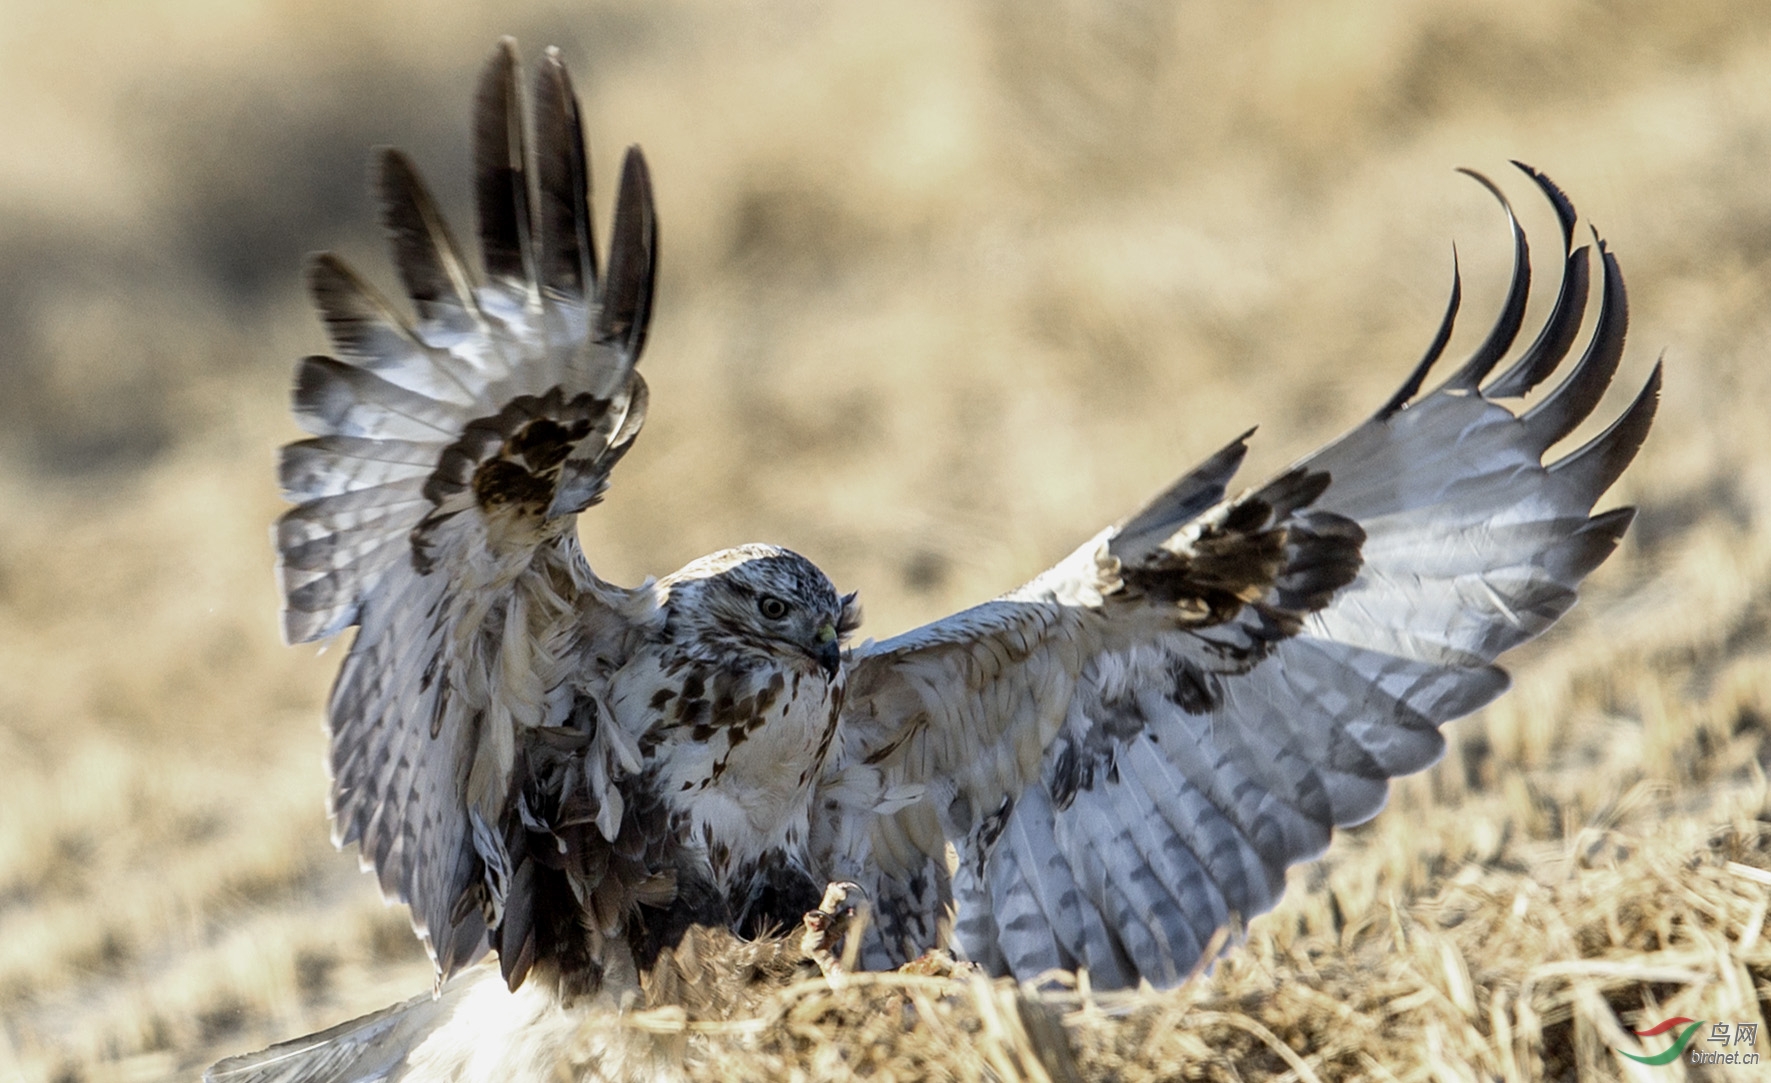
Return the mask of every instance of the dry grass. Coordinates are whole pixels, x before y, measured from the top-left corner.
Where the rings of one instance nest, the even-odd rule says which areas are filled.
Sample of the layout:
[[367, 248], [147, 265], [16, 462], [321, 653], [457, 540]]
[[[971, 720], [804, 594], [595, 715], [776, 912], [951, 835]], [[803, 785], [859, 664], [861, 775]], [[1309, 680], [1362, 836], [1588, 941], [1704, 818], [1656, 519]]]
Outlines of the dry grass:
[[[1337, 879], [1361, 867], [1364, 853], [1336, 855], [1327, 890], [1256, 922], [1247, 943], [1200, 979], [1175, 992], [1094, 992], [1070, 979], [1042, 991], [983, 981], [956, 982], [891, 974], [863, 976], [857, 986], [834, 991], [818, 979], [793, 985], [741, 1020], [698, 1021], [654, 1011], [626, 1024], [686, 1037], [693, 1079], [772, 1079], [1140, 1080], [1517, 1080], [1681, 1077], [1684, 1066], [1641, 1068], [1614, 1053], [1658, 1054], [1671, 1039], [1635, 1039], [1626, 1032], [1674, 1016], [1763, 1026], [1771, 1000], [1771, 946], [1763, 937], [1771, 884], [1771, 813], [1763, 774], [1755, 770], [1719, 790], [1701, 818], [1671, 814], [1666, 787], [1643, 783], [1571, 837], [1505, 844], [1487, 859], [1450, 870], [1425, 894], [1387, 891], [1364, 907], [1348, 902]], [[1693, 1071], [1700, 1078], [1763, 1078], [1763, 1065]], [[1706, 1044], [1707, 1024], [1694, 1048], [1727, 1051], [1728, 1045]]]
[[[856, 987], [833, 991], [819, 979], [788, 987], [754, 1019], [700, 1023], [654, 1013], [626, 1025], [688, 1035], [697, 1079], [925, 1079], [1054, 1081], [1298, 1079], [1502, 1080], [1680, 1076], [1680, 1068], [1640, 1069], [1611, 1052], [1656, 1053], [1669, 1039], [1635, 1041], [1624, 1030], [1676, 1016], [1764, 1025], [1764, 984], [1771, 975], [1771, 949], [1760, 938], [1766, 916], [1770, 824], [1755, 815], [1707, 840], [1644, 838], [1613, 831], [1595, 834], [1575, 873], [1467, 867], [1439, 892], [1404, 906], [1393, 899], [1354, 921], [1297, 929], [1283, 939], [1262, 931], [1205, 979], [1175, 993], [1093, 993], [1084, 986], [1040, 993], [978, 979], [960, 983], [894, 974], [866, 976]], [[1739, 1070], [1739, 1078], [1763, 1078], [1763, 1066]], [[1570, 856], [1559, 853], [1545, 863], [1568, 865]]]
[[[295, 288], [302, 251], [334, 246], [388, 283], [362, 187], [369, 145], [413, 148], [460, 219], [471, 76], [498, 33], [566, 47], [605, 175], [624, 141], [643, 141], [660, 183], [666, 274], [646, 365], [656, 405], [646, 434], [582, 534], [600, 571], [629, 582], [734, 542], [766, 537], [807, 553], [868, 603], [869, 634], [885, 635], [1015, 585], [1252, 421], [1264, 424], [1251, 471], [1276, 467], [1361, 417], [1405, 372], [1438, 318], [1454, 238], [1466, 262], [1467, 349], [1503, 289], [1505, 246], [1494, 208], [1452, 166], [1502, 173], [1513, 156], [1547, 169], [1613, 241], [1633, 290], [1629, 384], [1664, 350], [1669, 374], [1659, 427], [1617, 495], [1644, 513], [1571, 620], [1511, 660], [1519, 687], [1485, 714], [1453, 725], [1447, 761], [1398, 787], [1389, 811], [1341, 839], [1207, 979], [1177, 994], [1012, 1001], [999, 987], [787, 992], [765, 1027], [695, 1037], [753, 1074], [1065, 1078], [1057, 1028], [1081, 1077], [1667, 1078], [1611, 1054], [1624, 1028], [1672, 1015], [1755, 1022], [1767, 981], [1762, 806], [1771, 698], [1771, 456], [1762, 437], [1771, 396], [1771, 10], [1751, 0], [1261, 2], [1231, 5], [933, 2], [869, 9], [788, 2], [451, 5], [145, 2], [99, 9], [0, 0], [0, 764], [0, 1077], [64, 1082], [188, 1078], [213, 1057], [317, 1028], [413, 994], [430, 979], [403, 920], [326, 840], [320, 704], [337, 657], [279, 647], [266, 527], [279, 510], [270, 478], [290, 360], [324, 345]], [[866, 1004], [923, 998], [916, 1031]], [[1554, 223], [1510, 181], [1542, 253]]]

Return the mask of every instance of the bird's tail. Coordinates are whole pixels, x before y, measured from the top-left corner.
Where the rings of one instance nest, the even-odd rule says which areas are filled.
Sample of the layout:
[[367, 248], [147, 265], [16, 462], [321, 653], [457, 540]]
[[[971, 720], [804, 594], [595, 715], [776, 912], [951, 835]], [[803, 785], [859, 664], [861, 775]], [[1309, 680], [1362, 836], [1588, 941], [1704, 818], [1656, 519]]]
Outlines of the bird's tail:
[[315, 1034], [219, 1062], [205, 1072], [204, 1083], [417, 1083], [446, 1080], [468, 1083], [551, 1079], [580, 1020], [563, 1009], [545, 982], [533, 982], [514, 993], [508, 991], [495, 964], [476, 967], [445, 983], [438, 996], [427, 994]]

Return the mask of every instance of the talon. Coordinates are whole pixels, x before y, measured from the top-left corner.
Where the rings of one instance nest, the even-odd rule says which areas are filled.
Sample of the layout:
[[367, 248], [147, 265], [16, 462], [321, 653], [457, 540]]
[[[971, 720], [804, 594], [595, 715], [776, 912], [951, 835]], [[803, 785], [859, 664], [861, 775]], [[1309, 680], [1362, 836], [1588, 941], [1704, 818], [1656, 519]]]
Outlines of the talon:
[[[829, 915], [837, 915], [839, 908], [844, 907], [850, 893], [865, 897], [863, 889], [855, 883], [843, 881], [828, 884], [819, 908], [820, 912]], [[849, 905], [846, 910], [852, 914], [854, 907]]]
[[848, 974], [848, 966], [838, 952], [853, 924], [858, 907], [848, 901], [851, 894], [865, 898], [862, 888], [851, 882], [835, 882], [828, 885], [818, 909], [806, 912], [803, 916], [804, 931], [800, 943], [802, 952], [816, 963], [831, 986], [839, 986]]

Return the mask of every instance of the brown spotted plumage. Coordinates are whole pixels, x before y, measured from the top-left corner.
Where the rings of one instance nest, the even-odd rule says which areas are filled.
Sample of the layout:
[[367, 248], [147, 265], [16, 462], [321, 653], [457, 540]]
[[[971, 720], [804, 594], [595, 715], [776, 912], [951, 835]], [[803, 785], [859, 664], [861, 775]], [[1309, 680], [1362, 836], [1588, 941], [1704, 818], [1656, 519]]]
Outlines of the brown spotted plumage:
[[[285, 448], [280, 477], [292, 506], [276, 527], [286, 635], [298, 642], [357, 629], [329, 703], [334, 833], [409, 911], [437, 966], [439, 994], [211, 1069], [210, 1081], [545, 1078], [581, 1012], [705, 995], [708, 973], [779, 968], [780, 958], [746, 940], [795, 928], [839, 880], [868, 902], [862, 964], [890, 967], [948, 947], [990, 971], [1030, 979], [1051, 968], [1089, 968], [1095, 986], [1178, 982], [1220, 941], [1219, 929], [1273, 905], [1288, 865], [1320, 854], [1334, 829], [1375, 815], [1392, 777], [1425, 767], [1443, 750], [1438, 728], [1505, 689], [1496, 656], [1548, 628], [1624, 532], [1630, 511], [1591, 512], [1647, 435], [1659, 370], [1632, 406], [1590, 443], [1546, 464], [1544, 454], [1590, 414], [1618, 366], [1627, 318], [1621, 273], [1600, 244], [1601, 293], [1591, 339], [1563, 381], [1527, 408], [1507, 407], [1561, 368], [1587, 308], [1589, 250], [1573, 246], [1574, 210], [1547, 178], [1525, 171], [1560, 216], [1562, 285], [1542, 333], [1496, 376], [1521, 326], [1530, 279], [1525, 237], [1511, 216], [1516, 272], [1498, 324], [1464, 366], [1423, 395], [1457, 307], [1403, 388], [1365, 424], [1261, 486], [1230, 496], [1246, 434], [1023, 588], [895, 639], [845, 648], [860, 611], [805, 557], [768, 544], [726, 549], [631, 590], [598, 579], [577, 544], [574, 516], [597, 502], [643, 425], [648, 395], [637, 369], [657, 278], [657, 224], [644, 157], [630, 149], [622, 166], [606, 262], [598, 263], [578, 105], [557, 53], [543, 59], [525, 119], [514, 46], [502, 43], [480, 81], [474, 150], [481, 271], [470, 269], [408, 158], [386, 151], [378, 174], [387, 231], [413, 315], [397, 310], [333, 256], [313, 260], [308, 282], [339, 357], [306, 359], [297, 370], [294, 412], [313, 437]], [[610, 1038], [599, 1072], [618, 1073], [619, 1043]]]

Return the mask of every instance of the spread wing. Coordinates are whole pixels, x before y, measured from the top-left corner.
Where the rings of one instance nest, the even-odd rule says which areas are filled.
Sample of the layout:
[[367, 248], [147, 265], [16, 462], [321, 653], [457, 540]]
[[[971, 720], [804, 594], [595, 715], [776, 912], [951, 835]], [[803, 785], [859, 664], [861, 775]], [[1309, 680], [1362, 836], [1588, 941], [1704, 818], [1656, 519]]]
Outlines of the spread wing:
[[[1050, 968], [1088, 967], [1097, 985], [1179, 982], [1234, 914], [1245, 919], [1274, 905], [1288, 865], [1322, 854], [1334, 827], [1362, 823], [1382, 808], [1389, 779], [1428, 767], [1445, 746], [1437, 727], [1493, 700], [1508, 682], [1495, 657], [1542, 632], [1574, 603], [1579, 582], [1612, 552], [1633, 511], [1590, 512], [1645, 439], [1658, 397], [1659, 368], [1630, 407], [1590, 443], [1546, 465], [1543, 455], [1591, 413], [1617, 368], [1627, 323], [1624, 285], [1613, 257], [1599, 244], [1603, 284], [1593, 337], [1566, 378], [1527, 409], [1507, 407], [1557, 370], [1576, 336], [1587, 303], [1588, 250], [1572, 250], [1573, 207], [1548, 180], [1527, 169], [1562, 220], [1564, 269], [1559, 295], [1542, 333], [1500, 375], [1489, 378], [1520, 330], [1529, 284], [1527, 241], [1507, 208], [1515, 242], [1514, 276], [1499, 322], [1467, 363], [1429, 394], [1418, 392], [1450, 333], [1458, 290], [1430, 352], [1399, 392], [1370, 420], [1271, 483], [1233, 500], [1224, 496], [1245, 449], [1239, 439], [1140, 511], [1013, 594], [853, 654], [843, 721], [844, 741], [828, 787], [830, 809], [874, 807], [842, 818], [823, 841], [833, 872], [872, 889], [876, 935], [865, 951], [876, 966], [929, 946], [949, 893], [958, 910], [953, 936], [971, 958], [1026, 980]], [[942, 847], [950, 841], [959, 859], [950, 884]]]
[[445, 976], [484, 951], [488, 923], [498, 925], [512, 873], [502, 840], [522, 833], [512, 795], [533, 780], [513, 778], [538, 732], [569, 721], [595, 735], [581, 810], [612, 840], [623, 812], [607, 765], [623, 754], [590, 718], [569, 719], [572, 669], [588, 643], [622, 632], [629, 595], [595, 579], [576, 546], [572, 516], [601, 497], [610, 470], [636, 437], [644, 417], [647, 392], [634, 367], [645, 337], [653, 290], [656, 227], [646, 166], [636, 148], [624, 160], [608, 267], [599, 273], [589, 212], [589, 177], [576, 100], [558, 56], [550, 52], [536, 78], [533, 163], [527, 151], [514, 47], [507, 39], [494, 56], [479, 87], [476, 130], [476, 191], [484, 277], [471, 271], [408, 157], [389, 149], [378, 163], [384, 223], [416, 319], [407, 319], [331, 254], [313, 259], [308, 282], [338, 356], [308, 358], [298, 366], [293, 412], [313, 437], [283, 449], [280, 482], [293, 507], [276, 525], [285, 637], [296, 643], [359, 627], [329, 702], [334, 833], [338, 845], [356, 843], [387, 894], [410, 904], [413, 922]]

